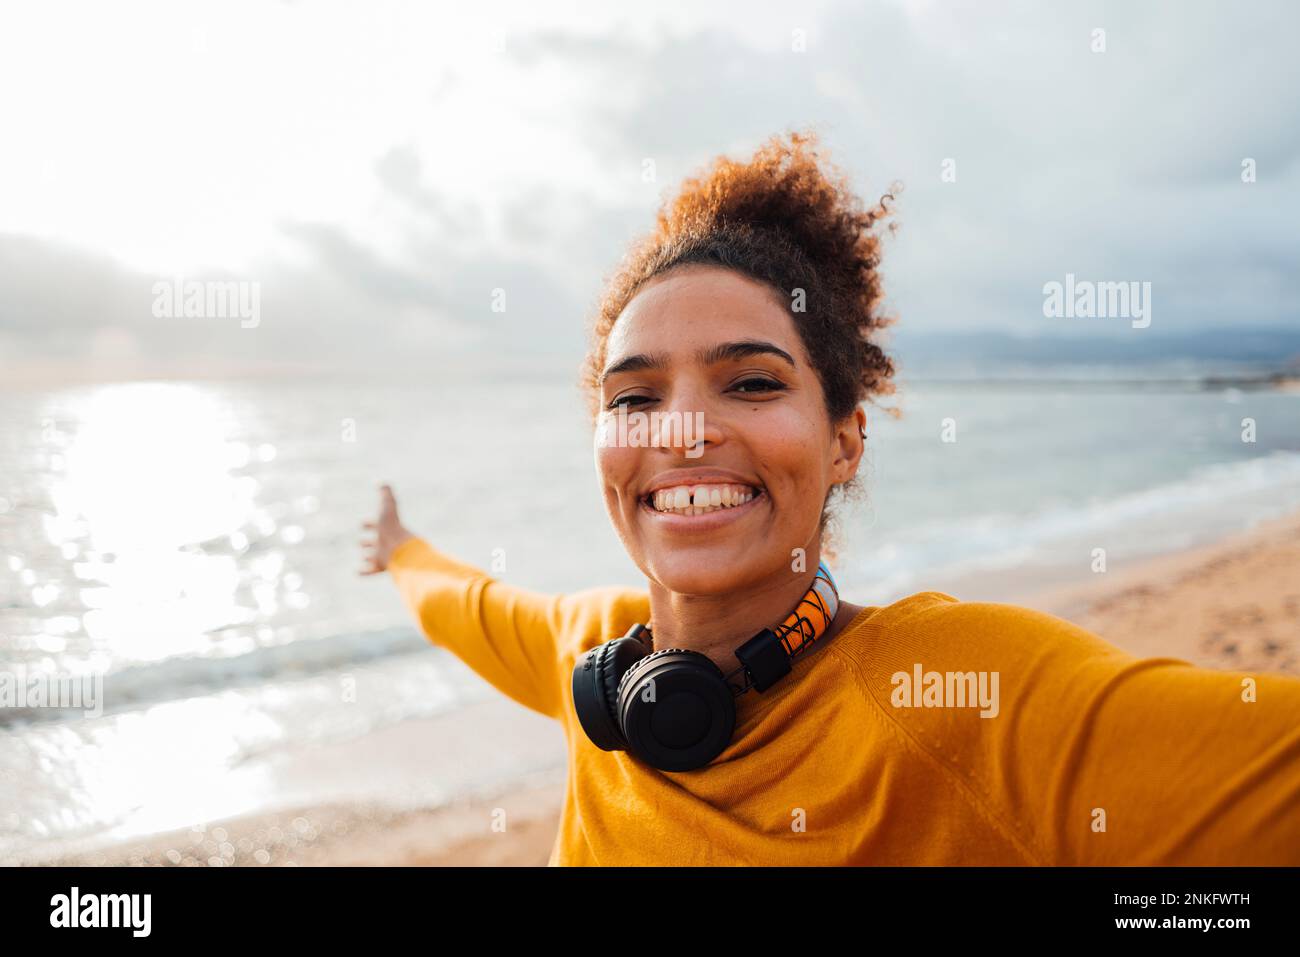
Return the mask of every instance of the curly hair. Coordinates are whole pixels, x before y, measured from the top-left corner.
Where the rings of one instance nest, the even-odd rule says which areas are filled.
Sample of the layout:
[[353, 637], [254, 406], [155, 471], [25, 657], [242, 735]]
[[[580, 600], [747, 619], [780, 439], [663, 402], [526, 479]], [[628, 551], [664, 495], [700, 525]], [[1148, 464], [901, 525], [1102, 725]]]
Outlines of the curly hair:
[[682, 265], [697, 264], [727, 268], [771, 286], [791, 305], [790, 315], [818, 377], [830, 423], [839, 423], [861, 403], [893, 392], [894, 364], [873, 338], [893, 320], [881, 312], [879, 221], [889, 216], [893, 192], [885, 194], [874, 207], [867, 208], [853, 192], [845, 176], [826, 160], [813, 131], [771, 136], [746, 163], [719, 156], [703, 175], [685, 180], [676, 196], [660, 208], [654, 230], [636, 242], [606, 283], [595, 316], [581, 378], [593, 418], [599, 412], [599, 376], [605, 365], [607, 338], [625, 307], [648, 281]]

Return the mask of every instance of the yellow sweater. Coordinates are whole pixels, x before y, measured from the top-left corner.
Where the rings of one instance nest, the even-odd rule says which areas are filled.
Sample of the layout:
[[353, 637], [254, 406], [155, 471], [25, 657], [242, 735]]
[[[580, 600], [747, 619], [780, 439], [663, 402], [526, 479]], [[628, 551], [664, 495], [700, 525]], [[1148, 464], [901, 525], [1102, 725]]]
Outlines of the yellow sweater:
[[1206, 670], [1172, 658], [1137, 659], [1061, 618], [1006, 604], [963, 602], [938, 592], [921, 592], [889, 606], [865, 608], [836, 638], [812, 648], [772, 690], [739, 696], [733, 741], [712, 765], [690, 772], [662, 772], [589, 743], [575, 716], [570, 690], [574, 658], [650, 616], [646, 592], [610, 586], [551, 597], [511, 586], [439, 552], [418, 537], [399, 545], [388, 566], [404, 600], [430, 641], [451, 651], [505, 695], [562, 723], [568, 746], [568, 784], [551, 865], [1181, 865], [1300, 864], [1300, 678]]

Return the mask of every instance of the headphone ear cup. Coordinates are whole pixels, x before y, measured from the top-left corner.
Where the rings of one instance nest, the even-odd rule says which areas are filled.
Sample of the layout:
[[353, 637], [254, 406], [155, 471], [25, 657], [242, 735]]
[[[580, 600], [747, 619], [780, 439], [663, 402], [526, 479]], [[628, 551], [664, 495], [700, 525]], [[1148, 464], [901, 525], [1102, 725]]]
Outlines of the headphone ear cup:
[[575, 663], [572, 680], [572, 692], [576, 714], [585, 733], [596, 746], [606, 751], [626, 750], [627, 742], [618, 723], [617, 704], [621, 680], [632, 666], [647, 655], [649, 649], [636, 637], [627, 636], [606, 642], [587, 652]]
[[644, 762], [662, 771], [687, 771], [706, 766], [728, 746], [735, 728], [735, 697], [721, 670], [705, 655], [685, 649], [663, 649], [639, 659], [623, 674], [618, 688], [616, 721], [626, 743], [626, 750]]

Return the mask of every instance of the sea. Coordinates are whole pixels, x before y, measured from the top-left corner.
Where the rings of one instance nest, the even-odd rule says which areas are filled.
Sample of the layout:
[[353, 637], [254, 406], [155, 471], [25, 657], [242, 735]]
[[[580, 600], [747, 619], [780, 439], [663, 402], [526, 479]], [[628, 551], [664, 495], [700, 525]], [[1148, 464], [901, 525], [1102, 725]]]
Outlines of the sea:
[[[496, 693], [416, 630], [386, 576], [359, 576], [361, 523], [375, 516], [380, 483], [393, 485], [404, 523], [440, 549], [522, 587], [557, 593], [604, 584], [645, 585], [609, 526], [594, 471], [592, 436], [572, 370], [485, 370], [464, 364], [425, 378], [166, 380], [0, 388], [0, 672], [102, 681], [100, 708], [0, 707], [0, 861], [19, 864], [60, 848], [121, 840], [297, 801], [384, 797], [359, 779], [337, 793], [287, 793], [260, 771], [304, 752], [474, 706]], [[1300, 392], [1266, 388], [1203, 366], [1025, 368], [902, 380], [889, 410], [871, 406], [861, 496], [840, 508], [834, 571], [842, 594], [858, 604], [881, 604], [933, 587], [967, 598], [1002, 600], [1034, 584], [1079, 582], [1096, 575], [1100, 548], [1107, 571], [1211, 540], [1300, 508]], [[429, 773], [422, 801], [452, 800], [464, 777]], [[437, 741], [410, 758], [436, 767]]]

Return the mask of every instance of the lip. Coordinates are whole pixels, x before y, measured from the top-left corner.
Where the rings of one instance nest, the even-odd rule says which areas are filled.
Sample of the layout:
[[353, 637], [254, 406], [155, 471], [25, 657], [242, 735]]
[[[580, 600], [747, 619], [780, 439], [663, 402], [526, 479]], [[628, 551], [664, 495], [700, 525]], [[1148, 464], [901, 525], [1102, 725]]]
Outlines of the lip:
[[732, 471], [708, 468], [670, 470], [655, 477], [650, 484], [639, 494], [642, 500], [661, 489], [679, 486], [691, 486], [703, 484], [734, 484], [748, 486], [755, 489], [761, 494], [765, 491], [762, 484]]
[[[647, 495], [638, 500], [638, 508], [652, 520], [668, 531], [709, 532], [741, 520], [752, 511], [768, 501], [767, 493], [759, 486], [751, 486], [759, 490], [750, 500], [741, 505], [718, 509], [707, 513], [688, 516], [671, 512], [660, 512], [647, 502]], [[742, 481], [733, 483], [749, 485], [752, 483]], [[697, 484], [710, 484], [703, 481]]]

